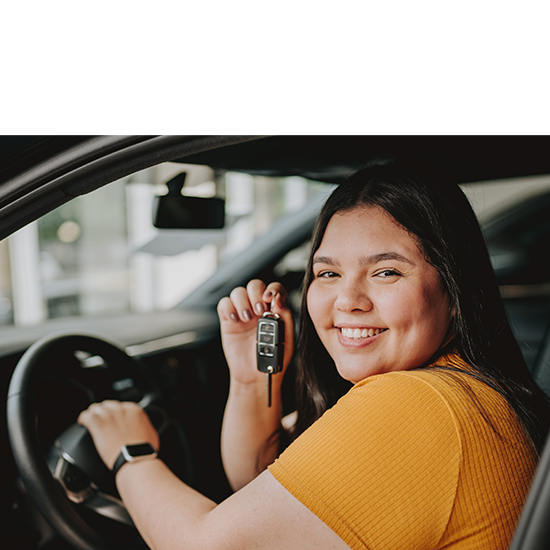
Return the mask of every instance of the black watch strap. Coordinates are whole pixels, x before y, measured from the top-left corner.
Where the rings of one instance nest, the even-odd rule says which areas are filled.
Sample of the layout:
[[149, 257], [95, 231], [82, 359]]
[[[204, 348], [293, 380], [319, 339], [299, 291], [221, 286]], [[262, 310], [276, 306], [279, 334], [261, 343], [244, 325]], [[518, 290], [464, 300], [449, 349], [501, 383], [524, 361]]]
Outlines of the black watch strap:
[[127, 462], [136, 462], [147, 459], [152, 459], [158, 457], [157, 453], [150, 443], [142, 443], [140, 444], [123, 446], [120, 453], [115, 462], [112, 470], [114, 478], [122, 466]]
[[121, 452], [117, 458], [114, 465], [112, 470], [113, 474], [114, 478], [115, 477], [119, 470], [127, 461], [122, 451]]

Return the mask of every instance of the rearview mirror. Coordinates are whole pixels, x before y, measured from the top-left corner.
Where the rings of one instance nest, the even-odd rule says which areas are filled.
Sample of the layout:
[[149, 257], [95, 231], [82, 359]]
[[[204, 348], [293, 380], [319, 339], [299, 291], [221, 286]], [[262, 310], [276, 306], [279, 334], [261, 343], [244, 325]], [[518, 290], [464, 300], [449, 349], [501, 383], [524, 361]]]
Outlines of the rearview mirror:
[[186, 176], [185, 171], [167, 182], [168, 191], [166, 195], [155, 197], [153, 207], [153, 225], [160, 229], [223, 229], [225, 221], [225, 201], [220, 198], [212, 197], [206, 198], [181, 195]]

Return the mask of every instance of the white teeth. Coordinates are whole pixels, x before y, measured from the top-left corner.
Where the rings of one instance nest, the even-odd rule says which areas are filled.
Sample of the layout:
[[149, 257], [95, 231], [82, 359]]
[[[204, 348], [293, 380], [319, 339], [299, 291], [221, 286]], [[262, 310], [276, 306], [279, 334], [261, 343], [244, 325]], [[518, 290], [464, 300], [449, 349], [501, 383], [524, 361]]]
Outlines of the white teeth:
[[371, 329], [373, 328], [368, 329], [352, 328], [341, 328], [342, 335], [348, 338], [357, 339], [375, 336], [384, 331], [386, 329]]

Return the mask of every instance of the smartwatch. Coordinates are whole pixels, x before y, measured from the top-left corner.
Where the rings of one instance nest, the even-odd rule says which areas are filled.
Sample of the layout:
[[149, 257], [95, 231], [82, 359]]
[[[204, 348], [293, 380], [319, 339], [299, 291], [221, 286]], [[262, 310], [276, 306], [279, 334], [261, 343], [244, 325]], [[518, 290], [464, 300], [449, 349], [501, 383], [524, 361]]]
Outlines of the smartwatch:
[[157, 458], [158, 454], [150, 443], [143, 443], [139, 444], [122, 446], [121, 451], [114, 464], [112, 471], [115, 477], [118, 472], [123, 465], [128, 462], [130, 463], [148, 459], [152, 459]]

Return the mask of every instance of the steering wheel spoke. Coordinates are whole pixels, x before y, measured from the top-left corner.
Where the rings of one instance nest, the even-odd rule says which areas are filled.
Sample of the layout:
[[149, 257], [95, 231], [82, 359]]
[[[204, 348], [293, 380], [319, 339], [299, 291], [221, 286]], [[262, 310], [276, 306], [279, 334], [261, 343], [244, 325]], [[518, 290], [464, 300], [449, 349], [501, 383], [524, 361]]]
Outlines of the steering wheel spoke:
[[[62, 455], [55, 454], [48, 462], [53, 476], [61, 485], [69, 499], [73, 502], [78, 504], [82, 503], [91, 498], [96, 491], [96, 488], [90, 478], [75, 465], [70, 462]], [[56, 448], [58, 446], [56, 441]], [[62, 452], [59, 448], [61, 454]]]

